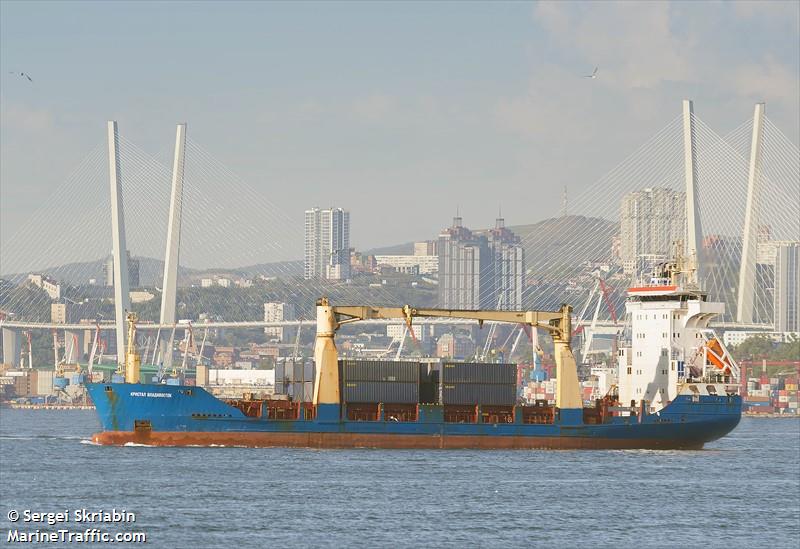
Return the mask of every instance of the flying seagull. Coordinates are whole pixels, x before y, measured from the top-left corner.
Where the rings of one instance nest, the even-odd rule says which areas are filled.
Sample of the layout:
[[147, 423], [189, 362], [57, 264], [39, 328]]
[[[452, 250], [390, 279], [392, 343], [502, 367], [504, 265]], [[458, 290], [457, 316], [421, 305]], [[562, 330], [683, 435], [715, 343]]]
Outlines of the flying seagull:
[[594, 70], [591, 75], [584, 75], [584, 78], [596, 79], [597, 77], [598, 67], [595, 67]]
[[23, 72], [16, 73], [18, 72], [13, 72], [8, 73], [11, 74], [16, 75], [22, 77], [27, 78], [28, 81], [33, 82], [32, 78], [28, 75]]

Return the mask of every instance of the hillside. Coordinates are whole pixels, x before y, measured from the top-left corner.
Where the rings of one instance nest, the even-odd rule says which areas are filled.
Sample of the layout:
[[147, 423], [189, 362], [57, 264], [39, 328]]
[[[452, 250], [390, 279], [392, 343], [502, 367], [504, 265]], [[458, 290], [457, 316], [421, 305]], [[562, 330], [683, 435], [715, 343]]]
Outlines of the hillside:
[[558, 218], [550, 218], [534, 224], [512, 226], [508, 227], [521, 238], [525, 251], [527, 268], [538, 276], [559, 276], [579, 269], [581, 265], [589, 261], [608, 261], [610, 257], [613, 237], [620, 231], [618, 223], [598, 218], [578, 216], [569, 216]]

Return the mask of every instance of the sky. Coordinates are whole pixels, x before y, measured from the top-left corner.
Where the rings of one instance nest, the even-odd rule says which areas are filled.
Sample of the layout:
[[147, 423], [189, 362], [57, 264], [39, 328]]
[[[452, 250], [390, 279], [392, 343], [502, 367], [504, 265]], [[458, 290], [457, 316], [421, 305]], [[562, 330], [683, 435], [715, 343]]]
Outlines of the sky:
[[[605, 174], [680, 113], [682, 98], [693, 98], [696, 114], [723, 135], [751, 117], [755, 102], [766, 101], [767, 114], [795, 144], [800, 136], [800, 2], [539, 2], [535, 3], [247, 2], [3, 2], [0, 11], [0, 243], [61, 185], [89, 151], [103, 142], [106, 120], [116, 119], [124, 136], [152, 154], [172, 148], [175, 123], [188, 122], [189, 136], [293, 220], [302, 235], [303, 210], [314, 206], [347, 208], [351, 211], [352, 245], [361, 249], [435, 237], [459, 210], [467, 227], [491, 226], [500, 207], [508, 225], [530, 223], [559, 214], [564, 185], [575, 196]], [[8, 72], [30, 73], [32, 83]], [[597, 66], [598, 78], [584, 79]]]

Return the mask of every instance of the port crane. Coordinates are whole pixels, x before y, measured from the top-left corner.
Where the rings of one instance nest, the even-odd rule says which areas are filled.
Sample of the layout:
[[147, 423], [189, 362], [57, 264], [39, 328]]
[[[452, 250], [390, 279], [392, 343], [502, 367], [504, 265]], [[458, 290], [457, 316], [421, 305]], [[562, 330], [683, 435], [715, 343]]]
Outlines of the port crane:
[[[581, 349], [581, 357], [585, 360], [591, 351], [594, 336], [597, 330], [597, 323], [600, 311], [601, 305], [604, 304], [614, 325], [618, 326], [618, 319], [615, 307], [611, 300], [610, 294], [611, 290], [601, 276], [599, 272], [595, 272], [596, 281], [593, 289], [590, 293], [588, 298], [577, 319], [573, 335], [579, 334], [583, 334], [583, 345]], [[597, 294], [597, 299], [590, 325], [587, 327], [585, 323], [587, 311], [595, 297]]]
[[314, 356], [317, 369], [313, 400], [314, 405], [341, 404], [339, 388], [338, 356], [334, 340], [335, 334], [342, 325], [367, 319], [403, 319], [410, 327], [414, 318], [423, 317], [455, 318], [476, 320], [481, 327], [485, 321], [521, 324], [546, 330], [553, 337], [557, 376], [556, 405], [561, 411], [563, 420], [579, 423], [582, 419], [582, 402], [578, 380], [576, 363], [570, 347], [572, 333], [571, 318], [572, 308], [566, 304], [556, 311], [514, 311], [466, 310], [414, 308], [408, 305], [400, 307], [346, 306], [333, 306], [326, 297], [317, 300], [316, 315], [317, 329]]

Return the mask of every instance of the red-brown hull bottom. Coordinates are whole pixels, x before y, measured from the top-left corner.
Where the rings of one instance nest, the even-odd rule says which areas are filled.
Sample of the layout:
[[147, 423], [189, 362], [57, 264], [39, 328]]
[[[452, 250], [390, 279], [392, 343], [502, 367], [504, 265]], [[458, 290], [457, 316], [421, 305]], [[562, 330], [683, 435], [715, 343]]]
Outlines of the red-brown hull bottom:
[[103, 445], [122, 445], [130, 443], [158, 446], [227, 446], [259, 448], [264, 447], [340, 448], [432, 449], [679, 449], [702, 449], [702, 443], [677, 445], [674, 441], [637, 439], [621, 439], [566, 437], [475, 436], [455, 435], [440, 436], [428, 435], [401, 435], [342, 433], [288, 433], [266, 432], [253, 433], [197, 432], [153, 432], [147, 433], [108, 431], [93, 435], [93, 442]]

